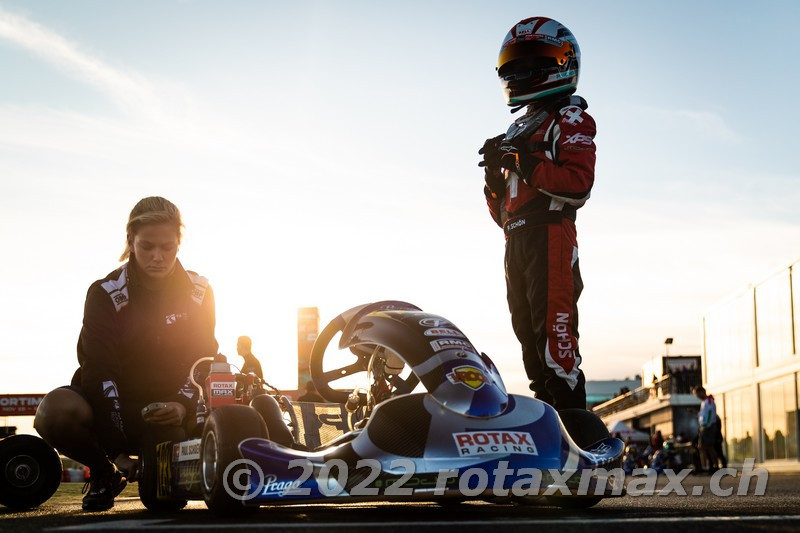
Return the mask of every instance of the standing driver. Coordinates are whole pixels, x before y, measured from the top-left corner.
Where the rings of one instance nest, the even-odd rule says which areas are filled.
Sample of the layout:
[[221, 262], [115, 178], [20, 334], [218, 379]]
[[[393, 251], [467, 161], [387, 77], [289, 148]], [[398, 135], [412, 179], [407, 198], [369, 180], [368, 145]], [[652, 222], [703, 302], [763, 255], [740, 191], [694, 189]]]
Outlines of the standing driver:
[[525, 108], [525, 113], [514, 121], [506, 133], [487, 140], [481, 150], [486, 184], [484, 191], [492, 218], [504, 231], [506, 238], [505, 268], [508, 300], [513, 329], [521, 344], [525, 369], [536, 397], [558, 409], [586, 407], [585, 378], [580, 368], [577, 301], [583, 287], [579, 267], [575, 221], [577, 210], [588, 200], [594, 180], [596, 126], [583, 98], [573, 95], [577, 87], [580, 65], [580, 51], [574, 35], [561, 23], [545, 17], [523, 19], [508, 31], [500, 50], [497, 72], [512, 112]]
[[[177, 257], [183, 224], [179, 210], [172, 202], [160, 197], [147, 197], [138, 202], [130, 213], [125, 250], [119, 260], [127, 262], [104, 278], [93, 283], [88, 290], [77, 350], [79, 366], [70, 385], [55, 389], [44, 398], [38, 408], [34, 424], [43, 439], [63, 454], [88, 466], [91, 473], [88, 491], [83, 500], [83, 510], [98, 511], [109, 509], [128, 481], [137, 479], [136, 462], [130, 457], [139, 452], [143, 439], [178, 440], [185, 437], [188, 422], [194, 419], [197, 392], [187, 381], [192, 364], [201, 357], [216, 354], [218, 345], [214, 335], [215, 317], [213, 294], [207, 280], [195, 273], [184, 269]], [[145, 417], [143, 408], [157, 402]]]

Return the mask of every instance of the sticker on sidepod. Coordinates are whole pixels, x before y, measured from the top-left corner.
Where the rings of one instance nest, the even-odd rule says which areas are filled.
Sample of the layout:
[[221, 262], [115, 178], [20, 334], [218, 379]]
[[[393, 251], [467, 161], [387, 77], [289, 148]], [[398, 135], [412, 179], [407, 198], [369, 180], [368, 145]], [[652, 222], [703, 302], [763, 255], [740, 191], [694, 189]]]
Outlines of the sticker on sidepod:
[[187, 441], [173, 444], [173, 460], [177, 462], [192, 460], [196, 460], [200, 458], [200, 453], [201, 439], [195, 439]]
[[538, 455], [538, 451], [530, 433], [510, 431], [474, 431], [454, 433], [453, 437], [461, 457], [496, 454], [501, 453], [512, 453], [528, 455]]
[[424, 336], [443, 337], [457, 337], [462, 338], [466, 337], [459, 331], [451, 328], [430, 328], [424, 331]]
[[475, 352], [474, 348], [469, 341], [462, 339], [445, 338], [431, 341], [429, 342], [435, 352], [450, 349], [469, 350], [467, 351]]
[[284, 497], [301, 487], [301, 483], [300, 480], [278, 480], [274, 474], [270, 474], [264, 481], [261, 495], [264, 496], [277, 495], [281, 497]]
[[448, 327], [453, 325], [451, 323], [445, 319], [439, 318], [427, 317], [420, 320], [419, 324], [426, 327], [434, 328], [443, 327]]
[[449, 372], [446, 376], [449, 381], [454, 384], [461, 384], [474, 390], [478, 390], [488, 383], [490, 383], [490, 379], [486, 376], [482, 370], [473, 366], [465, 365], [454, 368], [450, 373]]

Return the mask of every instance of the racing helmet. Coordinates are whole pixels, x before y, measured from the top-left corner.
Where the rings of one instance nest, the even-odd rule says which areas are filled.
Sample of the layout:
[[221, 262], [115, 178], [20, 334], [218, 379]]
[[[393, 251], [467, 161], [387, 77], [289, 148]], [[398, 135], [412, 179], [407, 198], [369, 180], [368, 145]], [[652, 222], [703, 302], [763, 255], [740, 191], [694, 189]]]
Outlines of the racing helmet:
[[518, 22], [507, 34], [500, 49], [497, 70], [504, 92], [507, 105], [513, 107], [532, 103], [555, 96], [565, 96], [571, 94], [576, 90], [579, 76], [580, 50], [576, 39], [570, 30], [557, 21], [546, 17], [532, 17]]

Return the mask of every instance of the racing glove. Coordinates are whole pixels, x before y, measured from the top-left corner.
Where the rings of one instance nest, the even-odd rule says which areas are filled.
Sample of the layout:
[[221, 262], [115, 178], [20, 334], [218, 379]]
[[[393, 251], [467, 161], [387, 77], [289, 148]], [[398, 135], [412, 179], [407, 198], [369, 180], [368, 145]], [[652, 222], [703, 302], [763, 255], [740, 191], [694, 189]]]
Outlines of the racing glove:
[[486, 167], [485, 172], [485, 182], [484, 193], [488, 198], [497, 199], [503, 197], [505, 193], [505, 178], [503, 172], [500, 170], [492, 170]]
[[483, 156], [483, 160], [479, 163], [479, 167], [483, 167], [485, 172], [485, 187], [484, 191], [487, 197], [496, 198], [502, 197], [505, 192], [505, 181], [501, 166], [502, 154], [500, 147], [506, 134], [502, 134], [493, 138], [487, 139], [478, 153]]
[[506, 134], [501, 134], [493, 138], [487, 139], [482, 147], [478, 152], [481, 155], [483, 155], [483, 160], [479, 164], [480, 167], [485, 167], [493, 169], [497, 169], [500, 167], [501, 159], [501, 155], [500, 147]]
[[531, 178], [536, 166], [542, 161], [534, 156], [529, 149], [523, 142], [521, 147], [509, 142], [503, 142], [499, 149], [501, 154], [501, 167], [516, 173], [523, 182], [527, 185], [531, 186]]

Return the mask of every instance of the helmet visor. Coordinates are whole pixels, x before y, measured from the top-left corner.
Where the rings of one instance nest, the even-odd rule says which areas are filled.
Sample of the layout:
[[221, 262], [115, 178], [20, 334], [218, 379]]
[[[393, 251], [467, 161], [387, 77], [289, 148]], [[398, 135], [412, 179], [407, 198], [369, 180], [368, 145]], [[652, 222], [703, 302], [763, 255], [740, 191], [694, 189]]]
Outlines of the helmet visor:
[[504, 66], [499, 73], [500, 80], [506, 100], [507, 105], [516, 105], [521, 103], [530, 102], [554, 95], [573, 92], [577, 83], [578, 72], [574, 69], [567, 70], [557, 67], [544, 68], [528, 66], [524, 63], [516, 62]]
[[547, 80], [549, 74], [555, 69], [516, 62], [513, 64], [507, 64], [497, 72], [502, 84], [515, 85], [537, 85]]
[[552, 41], [540, 39], [536, 40], [528, 40], [518, 41], [502, 48], [498, 60], [498, 71], [500, 74], [501, 69], [510, 62], [523, 61], [542, 61], [554, 66], [565, 66], [569, 60], [576, 57], [576, 52], [574, 44], [567, 40], [562, 40], [560, 45]]

